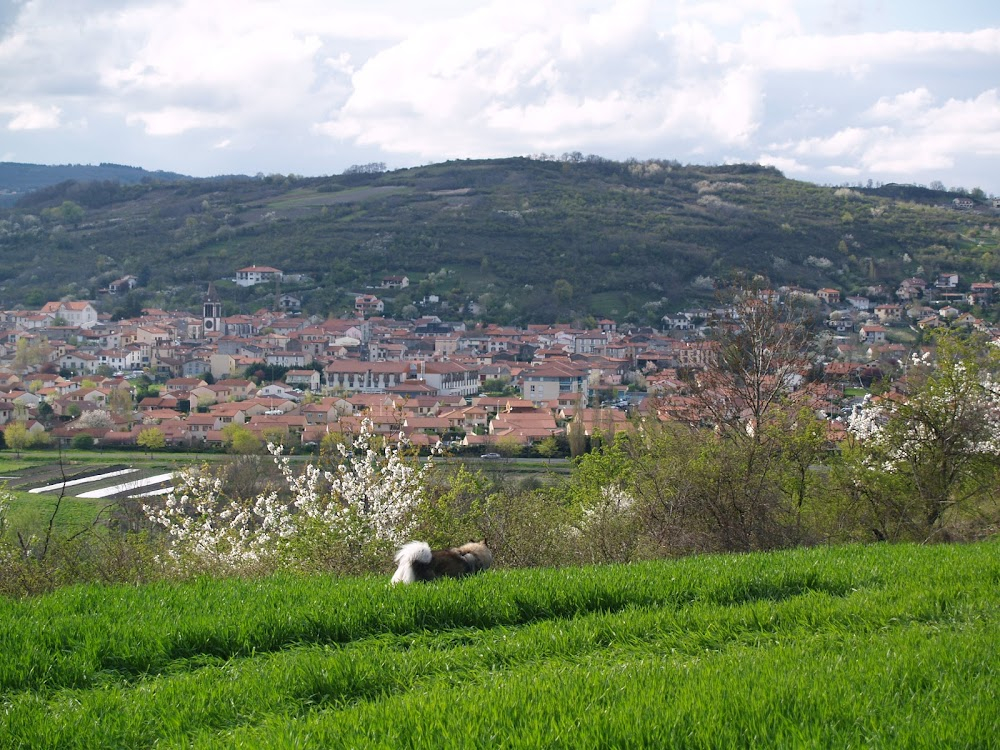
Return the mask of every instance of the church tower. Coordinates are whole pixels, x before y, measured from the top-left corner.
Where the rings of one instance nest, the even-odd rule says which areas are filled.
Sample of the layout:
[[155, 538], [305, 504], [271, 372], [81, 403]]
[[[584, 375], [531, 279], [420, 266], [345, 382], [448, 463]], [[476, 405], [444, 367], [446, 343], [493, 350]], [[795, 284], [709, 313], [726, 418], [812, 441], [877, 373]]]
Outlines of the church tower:
[[203, 329], [205, 337], [211, 337], [223, 335], [222, 305], [218, 298], [214, 285], [214, 283], [210, 282], [204, 299], [203, 308]]

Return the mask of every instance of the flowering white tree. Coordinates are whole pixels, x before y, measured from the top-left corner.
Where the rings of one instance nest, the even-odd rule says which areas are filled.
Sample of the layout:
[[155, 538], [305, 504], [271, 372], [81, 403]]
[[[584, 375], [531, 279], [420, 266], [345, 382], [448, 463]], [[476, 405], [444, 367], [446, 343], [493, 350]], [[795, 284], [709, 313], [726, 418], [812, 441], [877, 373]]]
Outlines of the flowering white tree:
[[80, 429], [111, 429], [114, 425], [114, 421], [110, 411], [102, 409], [96, 409], [84, 413], [78, 419], [73, 426]]
[[590, 504], [583, 506], [581, 516], [577, 524], [573, 527], [588, 544], [590, 555], [588, 562], [628, 562], [634, 554], [641, 528], [641, 519], [636, 501], [633, 495], [617, 486], [608, 485], [601, 488]]
[[334, 551], [351, 557], [350, 567], [384, 553], [407, 540], [415, 524], [415, 510], [423, 494], [425, 476], [433, 464], [430, 460], [419, 467], [405, 458], [402, 436], [378, 449], [371, 422], [365, 419], [354, 442], [337, 445], [339, 463], [334, 471], [323, 470], [311, 462], [297, 472], [279, 446], [268, 446], [283, 476], [285, 488], [260, 494], [245, 501], [225, 497], [222, 482], [203, 469], [184, 472], [177, 490], [169, 494], [163, 507], [143, 506], [148, 518], [168, 531], [170, 559], [179, 564], [235, 571], [282, 566], [303, 566]]
[[936, 358], [925, 356], [913, 359], [907, 372], [905, 392], [897, 397], [868, 401], [850, 417], [849, 430], [859, 444], [856, 481], [879, 482], [879, 473], [897, 488], [895, 494], [905, 493], [907, 502], [896, 500], [897, 508], [907, 508], [905, 523], [914, 535], [924, 537], [937, 531], [950, 509], [973, 509], [977, 501], [992, 496], [1000, 466], [1000, 386], [994, 378], [1000, 364], [997, 347], [973, 340], [961, 340], [954, 335], [943, 335], [938, 342]]
[[[4, 538], [7, 530], [10, 506], [13, 499], [13, 494], [6, 483], [0, 486], [0, 566], [5, 566], [9, 563], [13, 556], [10, 546]], [[7, 575], [5, 570], [2, 575]]]
[[5, 484], [4, 486], [0, 486], [0, 537], [2, 537], [6, 529], [9, 507], [12, 494]]

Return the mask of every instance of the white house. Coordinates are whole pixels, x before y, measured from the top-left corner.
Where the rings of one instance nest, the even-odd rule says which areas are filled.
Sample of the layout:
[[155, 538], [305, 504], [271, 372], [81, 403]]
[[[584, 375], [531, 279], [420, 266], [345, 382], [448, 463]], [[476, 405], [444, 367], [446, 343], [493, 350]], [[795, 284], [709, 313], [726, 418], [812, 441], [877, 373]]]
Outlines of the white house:
[[305, 355], [300, 351], [296, 352], [288, 351], [272, 351], [265, 354], [265, 362], [270, 365], [274, 365], [291, 368], [303, 368], [307, 363]]
[[262, 387], [256, 391], [255, 398], [259, 399], [274, 398], [296, 402], [300, 401], [301, 395], [293, 390], [277, 383], [273, 383]]
[[400, 362], [362, 362], [354, 360], [335, 360], [325, 367], [326, 386], [331, 389], [352, 392], [377, 393], [406, 381], [410, 373], [409, 364]]
[[952, 290], [957, 288], [959, 284], [959, 273], [949, 272], [947, 273], [940, 273], [935, 283], [936, 289]]
[[608, 342], [608, 337], [606, 333], [602, 331], [589, 331], [576, 334], [573, 341], [574, 352], [578, 354], [590, 354], [602, 351]]
[[589, 369], [571, 364], [554, 362], [536, 366], [522, 372], [522, 397], [536, 405], [551, 402], [569, 394], [579, 394], [585, 405], [589, 398]]
[[321, 375], [319, 371], [312, 369], [294, 369], [288, 371], [285, 376], [285, 381], [288, 385], [310, 391], [317, 392], [320, 390], [322, 384]]
[[57, 361], [58, 366], [72, 371], [79, 374], [94, 374], [101, 363], [98, 357], [88, 352], [74, 351], [62, 355]]
[[409, 286], [409, 280], [407, 276], [384, 276], [381, 283], [382, 288], [393, 289], [401, 289]]
[[865, 324], [860, 330], [859, 335], [860, 341], [871, 344], [879, 344], [886, 342], [886, 330], [883, 326], [874, 324]]
[[135, 348], [128, 348], [126, 349], [107, 349], [99, 351], [97, 354], [99, 365], [105, 365], [117, 372], [124, 372], [143, 367], [141, 352]]
[[870, 307], [870, 300], [866, 297], [857, 295], [847, 296], [846, 301], [854, 308], [861, 311], [868, 311]]
[[107, 290], [110, 295], [124, 294], [135, 288], [138, 284], [138, 278], [132, 275], [127, 275], [110, 283]]
[[237, 269], [235, 281], [239, 286], [248, 287], [258, 284], [272, 282], [283, 278], [283, 274], [281, 270], [272, 267], [251, 265], [253, 266]]
[[70, 301], [66, 302], [48, 302], [42, 307], [41, 312], [64, 320], [67, 325], [87, 329], [93, 328], [98, 323], [98, 314], [96, 309], [89, 301]]
[[477, 394], [480, 389], [479, 369], [475, 367], [468, 367], [452, 361], [430, 361], [421, 365], [421, 378], [441, 395], [453, 395], [472, 396]]
[[384, 310], [384, 302], [371, 294], [362, 294], [355, 297], [355, 310], [359, 313], [364, 315], [381, 314]]

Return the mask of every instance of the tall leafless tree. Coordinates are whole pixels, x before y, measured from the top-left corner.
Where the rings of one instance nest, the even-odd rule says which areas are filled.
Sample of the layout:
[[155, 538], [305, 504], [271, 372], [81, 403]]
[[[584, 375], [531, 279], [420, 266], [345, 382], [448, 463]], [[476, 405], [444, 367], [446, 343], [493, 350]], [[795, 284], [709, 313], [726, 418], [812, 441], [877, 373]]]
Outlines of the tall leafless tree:
[[715, 360], [697, 377], [695, 391], [697, 408], [701, 417], [725, 436], [741, 441], [749, 440], [759, 444], [763, 441], [769, 416], [791, 393], [799, 379], [812, 366], [809, 352], [812, 336], [807, 311], [800, 305], [776, 302], [771, 291], [753, 288], [736, 291], [731, 304], [732, 319], [720, 327], [716, 340], [718, 345]]

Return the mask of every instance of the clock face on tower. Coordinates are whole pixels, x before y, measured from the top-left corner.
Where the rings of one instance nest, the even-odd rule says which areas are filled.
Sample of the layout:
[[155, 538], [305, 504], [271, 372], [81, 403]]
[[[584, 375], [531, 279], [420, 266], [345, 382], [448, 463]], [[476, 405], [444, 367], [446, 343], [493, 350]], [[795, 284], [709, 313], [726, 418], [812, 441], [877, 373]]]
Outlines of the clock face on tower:
[[205, 320], [204, 322], [204, 326], [206, 330], [212, 330], [214, 323], [212, 320]]

